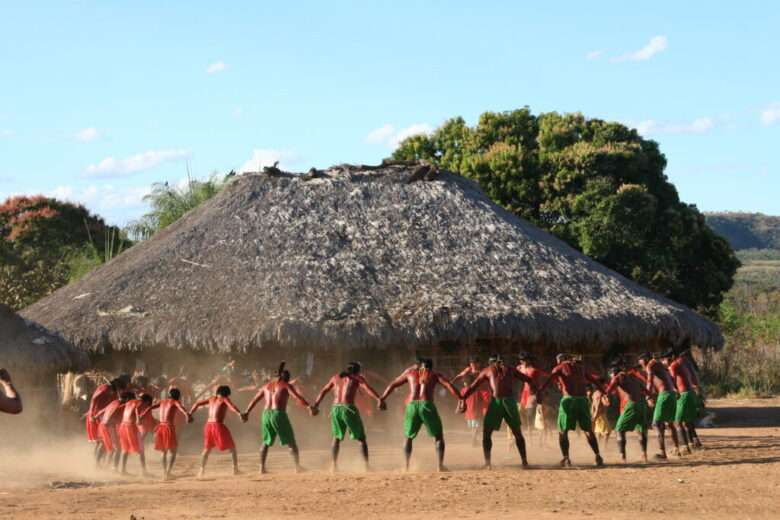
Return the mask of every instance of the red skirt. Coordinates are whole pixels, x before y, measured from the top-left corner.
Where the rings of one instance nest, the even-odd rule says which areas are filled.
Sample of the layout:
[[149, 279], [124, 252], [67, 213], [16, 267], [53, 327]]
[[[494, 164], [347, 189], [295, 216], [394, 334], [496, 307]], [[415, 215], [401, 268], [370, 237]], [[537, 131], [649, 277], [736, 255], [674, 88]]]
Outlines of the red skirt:
[[155, 429], [156, 421], [150, 412], [141, 420], [138, 426], [139, 430], [142, 435], [153, 432]]
[[137, 425], [130, 423], [121, 423], [119, 427], [119, 439], [122, 453], [141, 453], [142, 449], [140, 438], [140, 433]]
[[169, 451], [177, 449], [177, 439], [175, 427], [174, 425], [167, 423], [159, 423], [154, 430], [154, 449], [160, 451]]
[[88, 415], [86, 419], [86, 432], [88, 441], [92, 442], [100, 440], [99, 439], [98, 424], [99, 423], [95, 421]]
[[209, 450], [215, 448], [221, 451], [235, 449], [235, 445], [231, 434], [228, 428], [223, 423], [211, 422], [207, 422], [204, 428], [204, 449]]
[[102, 423], [99, 423], [97, 427], [98, 439], [103, 445], [104, 450], [107, 452], [114, 452], [118, 447], [118, 442], [116, 428]]

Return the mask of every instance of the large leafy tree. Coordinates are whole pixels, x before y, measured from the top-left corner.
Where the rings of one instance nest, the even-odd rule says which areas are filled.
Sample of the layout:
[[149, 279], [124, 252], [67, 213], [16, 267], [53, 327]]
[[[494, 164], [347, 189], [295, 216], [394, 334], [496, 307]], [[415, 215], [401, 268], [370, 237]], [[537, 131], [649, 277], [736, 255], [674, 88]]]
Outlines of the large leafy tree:
[[537, 116], [524, 108], [514, 111], [482, 114], [476, 126], [470, 128], [461, 117], [449, 120], [430, 135], [412, 136], [401, 143], [391, 158], [403, 160], [423, 159], [476, 180], [493, 200], [520, 216], [553, 233], [587, 255], [643, 285], [713, 316], [725, 292], [730, 288], [739, 262], [727, 242], [709, 229], [702, 215], [695, 206], [681, 202], [677, 192], [664, 173], [666, 161], [656, 142], [643, 139], [636, 131], [618, 123], [586, 118], [579, 114], [544, 113]]
[[42, 196], [20, 196], [10, 198], [0, 205], [0, 301], [17, 310], [52, 292], [85, 272], [85, 264], [91, 268], [117, 253], [128, 245], [117, 228], [106, 225], [102, 219], [92, 214], [82, 206]]

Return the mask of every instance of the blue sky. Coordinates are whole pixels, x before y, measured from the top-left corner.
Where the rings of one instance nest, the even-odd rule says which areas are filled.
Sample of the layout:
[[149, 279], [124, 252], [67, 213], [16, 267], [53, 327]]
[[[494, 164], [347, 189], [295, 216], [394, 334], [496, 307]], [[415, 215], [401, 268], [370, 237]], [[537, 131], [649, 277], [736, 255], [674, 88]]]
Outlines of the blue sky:
[[16, 193], [44, 193], [82, 202], [114, 223], [124, 223], [145, 212], [141, 198], [153, 181], [177, 182], [186, 176], [187, 162], [195, 177], [281, 160], [283, 167], [302, 170], [344, 162], [379, 162], [401, 136], [434, 128], [449, 117], [460, 115], [473, 124], [481, 112], [508, 110], [528, 105], [534, 111], [583, 112], [586, 116], [626, 122], [660, 143], [669, 163], [667, 172], [683, 198], [705, 210], [741, 210], [780, 214], [780, 37], [780, 5], [742, 0], [723, 7], [712, 2], [650, 2], [639, 8], [626, 2], [557, 2], [554, 8], [528, 2], [393, 1], [244, 2], [103, 2], [7, 2], [0, 9], [0, 199]]

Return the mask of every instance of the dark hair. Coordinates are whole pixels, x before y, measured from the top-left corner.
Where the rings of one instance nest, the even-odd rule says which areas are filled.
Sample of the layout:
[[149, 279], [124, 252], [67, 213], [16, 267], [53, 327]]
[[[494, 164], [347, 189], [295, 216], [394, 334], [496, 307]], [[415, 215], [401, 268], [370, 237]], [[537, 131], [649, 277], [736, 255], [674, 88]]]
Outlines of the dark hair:
[[231, 390], [229, 386], [225, 385], [222, 385], [217, 388], [216, 393], [219, 396], [225, 397], [229, 397], [231, 394]]
[[126, 402], [135, 398], [135, 396], [134, 392], [130, 391], [125, 391], [120, 394], [120, 402]]
[[119, 378], [115, 378], [111, 380], [109, 384], [112, 389], [116, 391], [117, 390], [122, 390], [126, 388], [126, 383], [122, 380]]
[[170, 397], [171, 398], [175, 400], [180, 400], [181, 396], [181, 393], [179, 389], [174, 387], [170, 389], [168, 393]]
[[288, 370], [284, 369], [279, 374], [280, 381], [281, 380], [288, 383], [291, 377], [290, 373]]
[[420, 363], [422, 367], [428, 370], [432, 370], [433, 368], [433, 359], [429, 358], [424, 358], [426, 359], [422, 359]]
[[468, 356], [468, 362], [471, 363], [477, 363], [481, 362], [481, 360], [479, 356], [475, 354]]
[[637, 359], [641, 361], [641, 360], [648, 361], [652, 358], [652, 355], [648, 352], [644, 352], [640, 354]]
[[141, 400], [146, 403], [150, 405], [153, 401], [152, 395], [145, 393], [141, 395]]
[[352, 361], [347, 364], [347, 368], [338, 375], [342, 378], [349, 376], [347, 375], [352, 375], [359, 374], [362, 368], [361, 364], [356, 361]]
[[675, 357], [675, 353], [674, 350], [670, 349], [671, 350], [668, 350], [662, 354], [661, 353], [661, 358], [664, 359], [668, 358], [671, 359]]

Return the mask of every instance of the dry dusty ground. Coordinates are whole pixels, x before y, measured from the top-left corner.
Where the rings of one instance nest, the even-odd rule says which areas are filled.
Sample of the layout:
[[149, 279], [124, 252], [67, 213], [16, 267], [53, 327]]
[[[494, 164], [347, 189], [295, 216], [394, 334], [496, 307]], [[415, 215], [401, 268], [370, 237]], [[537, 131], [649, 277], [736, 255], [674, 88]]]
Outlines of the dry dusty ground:
[[[408, 475], [397, 471], [401, 454], [395, 445], [372, 446], [374, 473], [362, 474], [353, 467], [358, 452], [353, 442], [341, 449], [346, 472], [335, 476], [326, 472], [328, 453], [324, 450], [305, 450], [301, 459], [311, 470], [301, 475], [293, 475], [287, 453], [276, 447], [269, 458], [271, 474], [261, 477], [254, 473], [258, 459], [256, 453], [241, 453], [241, 465], [246, 475], [229, 476], [227, 457], [215, 456], [205, 481], [195, 479], [196, 457], [184, 456], [175, 470], [179, 478], [169, 483], [134, 478], [120, 479], [109, 474], [77, 469], [88, 450], [79, 442], [62, 452], [34, 458], [24, 470], [25, 452], [3, 453], [0, 489], [0, 518], [28, 519], [65, 518], [91, 519], [252, 518], [412, 518], [460, 518], [478, 515], [485, 518], [637, 518], [780, 518], [780, 400], [711, 402], [718, 416], [716, 427], [700, 430], [706, 449], [688, 458], [661, 463], [619, 465], [614, 442], [605, 448], [608, 468], [594, 469], [582, 438], [573, 437], [575, 468], [555, 468], [558, 455], [552, 442], [546, 450], [530, 445], [531, 469], [523, 471], [518, 467], [516, 454], [506, 449], [503, 433], [496, 440], [494, 461], [497, 468], [491, 472], [479, 470], [480, 450], [472, 447], [462, 432], [450, 431], [447, 458], [451, 473], [433, 473], [432, 441], [422, 435], [416, 444], [416, 470]], [[631, 437], [629, 458], [637, 459], [636, 440]], [[67, 488], [53, 489], [51, 481], [65, 481]], [[156, 455], [150, 468], [158, 473]]]

